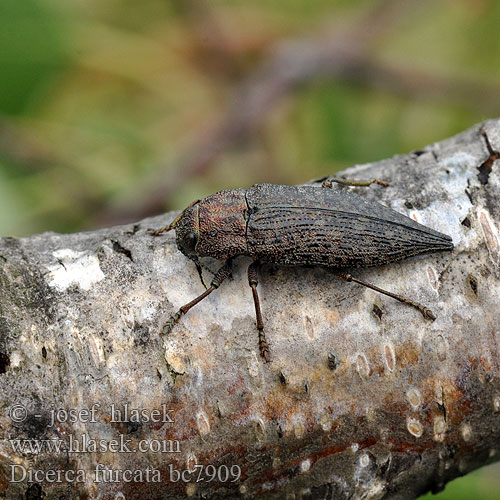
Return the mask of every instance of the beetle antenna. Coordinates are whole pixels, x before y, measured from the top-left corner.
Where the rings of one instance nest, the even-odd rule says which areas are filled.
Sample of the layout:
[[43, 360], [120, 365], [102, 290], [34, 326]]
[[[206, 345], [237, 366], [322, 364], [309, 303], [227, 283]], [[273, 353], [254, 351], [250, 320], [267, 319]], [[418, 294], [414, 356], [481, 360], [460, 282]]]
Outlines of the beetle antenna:
[[165, 232], [167, 232], [175, 228], [175, 227], [184, 213], [186, 209], [191, 207], [200, 201], [200, 199], [196, 199], [198, 200], [193, 201], [190, 205], [175, 218], [174, 221], [167, 226], [161, 229], [157, 230], [148, 230], [149, 234], [153, 236], [157, 236]]
[[157, 236], [165, 232], [167, 232], [175, 228], [175, 227], [179, 221], [183, 213], [183, 211], [174, 221], [167, 226], [158, 230], [148, 230], [149, 234], [153, 236]]

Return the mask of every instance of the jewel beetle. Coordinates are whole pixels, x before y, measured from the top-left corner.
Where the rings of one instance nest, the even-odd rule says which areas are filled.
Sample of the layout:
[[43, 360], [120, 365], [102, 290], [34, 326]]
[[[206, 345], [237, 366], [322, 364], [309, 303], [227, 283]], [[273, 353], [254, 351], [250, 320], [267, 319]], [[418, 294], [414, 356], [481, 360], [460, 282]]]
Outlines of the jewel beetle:
[[221, 191], [192, 203], [167, 227], [149, 233], [155, 236], [175, 228], [177, 248], [195, 263], [201, 276], [200, 257], [211, 257], [224, 261], [205, 292], [180, 308], [163, 327], [162, 334], [168, 334], [181, 317], [221, 285], [231, 275], [231, 261], [238, 256], [247, 256], [253, 259], [248, 269], [248, 281], [251, 288], [255, 307], [259, 349], [266, 362], [270, 360], [269, 349], [265, 334], [258, 292], [258, 270], [260, 263], [309, 266], [322, 266], [340, 278], [363, 285], [417, 309], [428, 319], [435, 320], [435, 315], [426, 306], [363, 281], [344, 271], [345, 269], [384, 265], [417, 255], [454, 249], [451, 237], [423, 225], [377, 202], [370, 201], [349, 191], [331, 189], [333, 182], [361, 186], [377, 183], [386, 186], [386, 182], [375, 179], [368, 181], [349, 181], [329, 177], [321, 180], [322, 186], [292, 186], [269, 184], [257, 184], [248, 189], [233, 189]]

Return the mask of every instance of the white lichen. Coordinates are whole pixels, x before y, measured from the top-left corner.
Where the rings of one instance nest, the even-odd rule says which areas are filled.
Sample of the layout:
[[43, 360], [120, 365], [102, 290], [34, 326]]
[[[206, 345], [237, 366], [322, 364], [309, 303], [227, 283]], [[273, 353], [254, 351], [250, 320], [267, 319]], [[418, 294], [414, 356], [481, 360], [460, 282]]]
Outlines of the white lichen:
[[52, 253], [57, 262], [53, 265], [47, 266], [49, 272], [47, 276], [49, 286], [53, 287], [62, 292], [66, 290], [72, 285], [76, 285], [83, 290], [87, 291], [96, 283], [104, 279], [105, 277], [101, 270], [97, 256], [83, 252], [79, 252], [68, 249], [61, 249]]

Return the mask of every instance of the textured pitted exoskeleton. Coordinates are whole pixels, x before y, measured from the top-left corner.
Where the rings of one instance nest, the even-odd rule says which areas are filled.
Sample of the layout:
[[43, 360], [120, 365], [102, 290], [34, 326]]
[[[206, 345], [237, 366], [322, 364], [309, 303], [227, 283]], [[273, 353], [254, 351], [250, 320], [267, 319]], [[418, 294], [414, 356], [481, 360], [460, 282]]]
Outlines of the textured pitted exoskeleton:
[[[344, 190], [340, 191], [324, 188], [332, 182], [328, 179], [322, 187], [260, 184], [247, 189], [237, 189], [221, 191], [192, 204], [169, 226], [152, 234], [158, 234], [175, 228], [177, 247], [196, 263], [200, 271], [198, 257], [211, 257], [226, 261], [214, 277], [209, 288], [201, 295], [181, 308], [164, 326], [163, 333], [168, 333], [181, 316], [217, 288], [230, 274], [231, 260], [241, 254], [255, 259], [248, 269], [249, 284], [252, 289], [256, 313], [260, 352], [265, 359], [269, 360], [269, 352], [264, 332], [257, 287], [257, 270], [260, 262], [290, 265], [320, 265], [347, 281], [355, 281], [416, 308], [427, 318], [435, 319], [434, 314], [425, 306], [362, 281], [340, 270], [346, 268], [375, 266], [398, 261], [415, 255], [453, 249], [453, 245], [450, 237], [427, 227], [387, 207]], [[373, 180], [365, 184], [376, 182], [386, 185], [381, 181]]]

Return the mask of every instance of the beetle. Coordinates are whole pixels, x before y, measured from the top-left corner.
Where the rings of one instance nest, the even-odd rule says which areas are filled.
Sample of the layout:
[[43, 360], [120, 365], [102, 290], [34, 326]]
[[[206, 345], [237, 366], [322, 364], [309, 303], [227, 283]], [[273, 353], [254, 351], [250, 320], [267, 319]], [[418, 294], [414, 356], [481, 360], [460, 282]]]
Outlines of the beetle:
[[177, 248], [195, 263], [202, 280], [200, 257], [212, 257], [225, 262], [217, 272], [205, 292], [180, 308], [165, 324], [161, 333], [168, 334], [182, 316], [221, 285], [231, 275], [231, 260], [239, 256], [250, 256], [253, 260], [248, 269], [248, 280], [254, 300], [260, 354], [266, 362], [270, 360], [269, 349], [265, 335], [258, 291], [257, 293], [259, 263], [272, 263], [286, 265], [306, 265], [323, 266], [339, 278], [358, 283], [418, 309], [425, 318], [432, 320], [436, 318], [430, 309], [416, 302], [357, 279], [342, 269], [376, 266], [399, 261], [412, 256], [454, 249], [451, 237], [423, 225], [377, 202], [367, 200], [349, 191], [330, 189], [334, 182], [350, 185], [365, 186], [375, 183], [387, 186], [386, 182], [375, 179], [368, 181], [349, 181], [329, 177], [318, 181], [323, 181], [322, 186], [290, 186], [270, 184], [257, 184], [248, 189], [233, 189], [221, 191], [191, 203], [169, 226], [149, 233], [156, 236], [175, 228]]

